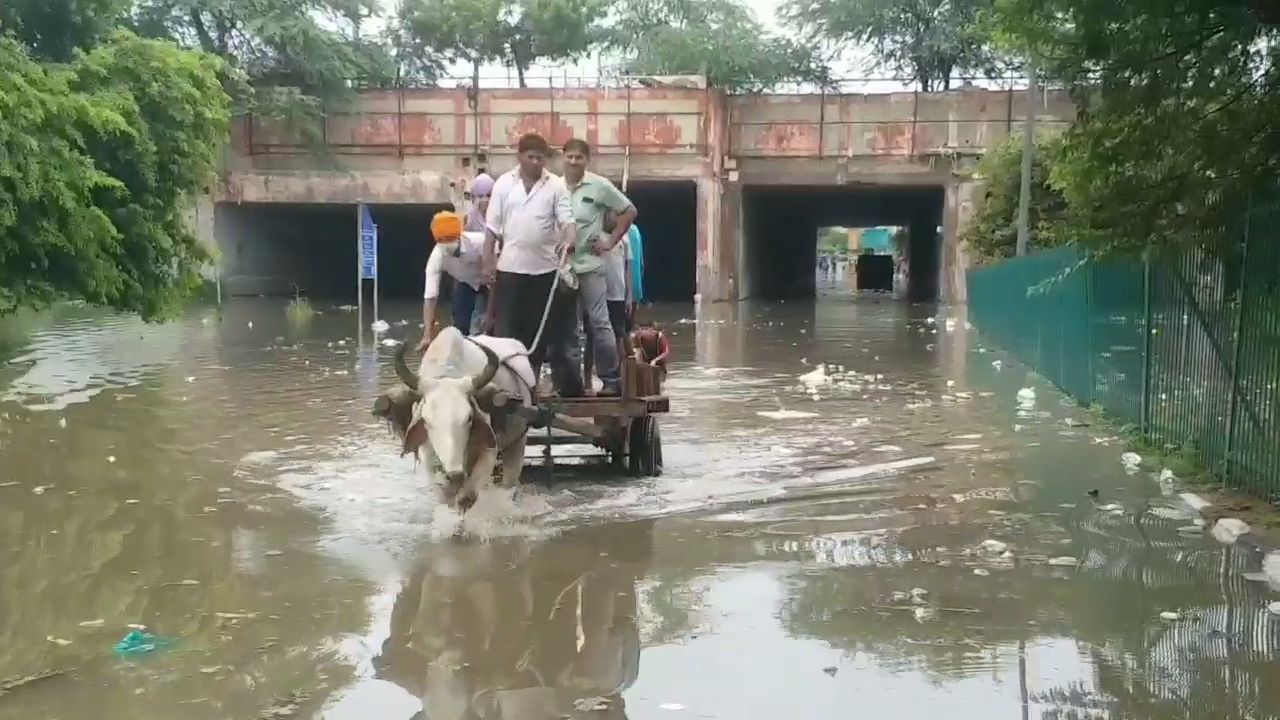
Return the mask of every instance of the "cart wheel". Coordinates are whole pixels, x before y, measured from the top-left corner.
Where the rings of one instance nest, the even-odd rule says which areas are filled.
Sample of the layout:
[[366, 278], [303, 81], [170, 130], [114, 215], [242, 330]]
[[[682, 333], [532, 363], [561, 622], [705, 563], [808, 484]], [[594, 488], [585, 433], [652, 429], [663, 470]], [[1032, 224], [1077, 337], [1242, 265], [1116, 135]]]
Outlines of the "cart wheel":
[[629, 432], [628, 453], [628, 468], [633, 475], [640, 477], [659, 476], [662, 472], [661, 442], [657, 419], [651, 416], [646, 416], [632, 421]]
[[655, 465], [654, 476], [662, 476], [664, 464], [660, 429], [655, 418], [654, 423], [654, 431], [653, 438], [654, 446]]

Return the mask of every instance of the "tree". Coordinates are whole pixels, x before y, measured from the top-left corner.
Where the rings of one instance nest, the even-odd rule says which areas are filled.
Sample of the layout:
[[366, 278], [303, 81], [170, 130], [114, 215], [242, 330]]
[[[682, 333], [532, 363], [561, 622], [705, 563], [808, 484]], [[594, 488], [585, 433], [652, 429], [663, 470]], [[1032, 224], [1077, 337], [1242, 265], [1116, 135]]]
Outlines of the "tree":
[[598, 24], [607, 7], [605, 0], [403, 0], [397, 17], [398, 37], [409, 55], [424, 59], [427, 65], [438, 67], [441, 59], [466, 62], [476, 67], [485, 62], [500, 62], [516, 70], [520, 86], [525, 87], [527, 69], [538, 60], [558, 61], [574, 58], [587, 52], [600, 37]]
[[1134, 251], [1183, 245], [1236, 246], [1249, 199], [1268, 192], [1280, 170], [1280, 45], [1267, 9], [1275, 3], [1209, 0], [1138, 0], [1116, 4], [1096, 0], [996, 0], [995, 26], [1004, 47], [1037, 57], [1048, 76], [1069, 89], [1079, 108], [1078, 122], [1068, 132], [1050, 177], [1068, 201], [1078, 241], [1094, 249]]
[[[1021, 187], [1022, 137], [1017, 137], [990, 151], [979, 163], [976, 174], [985, 184], [984, 196], [970, 223], [962, 233], [961, 241], [978, 260], [986, 261], [1014, 257], [1016, 249], [1018, 207]], [[1061, 151], [1061, 141], [1038, 141], [1033, 166], [1029, 224], [1032, 230], [1029, 243], [1030, 249], [1042, 249], [1067, 243], [1070, 237], [1066, 224], [1066, 201], [1058, 190], [1050, 185], [1050, 165]]]
[[811, 47], [768, 33], [750, 9], [736, 0], [620, 0], [614, 11], [615, 15], [607, 41], [608, 46], [622, 54], [621, 70], [626, 74], [704, 74], [712, 85], [735, 90], [762, 91], [788, 81], [824, 83], [830, 79], [826, 65]]
[[788, 23], [806, 33], [821, 36], [841, 47], [864, 44], [874, 51], [873, 69], [885, 69], [909, 77], [924, 91], [945, 90], [957, 74], [997, 75], [1004, 70], [1002, 60], [992, 50], [979, 23], [982, 13], [990, 7], [991, 0], [788, 0], [783, 13]]
[[309, 116], [317, 118], [325, 101], [345, 97], [354, 83], [380, 84], [391, 81], [397, 74], [390, 46], [386, 42], [361, 35], [362, 22], [378, 13], [378, 0], [138, 0], [135, 25], [143, 35], [171, 39], [186, 47], [198, 49], [221, 58], [232, 72], [224, 76], [224, 84], [242, 108], [277, 117]]
[[15, 39], [0, 37], [0, 186], [0, 315], [24, 306], [40, 308], [61, 300], [76, 299], [157, 318], [172, 312], [199, 283], [198, 270], [208, 255], [187, 227], [184, 215], [190, 195], [205, 189], [214, 177], [218, 148], [225, 140], [229, 119], [228, 99], [219, 82], [219, 62], [206, 54], [183, 51], [169, 43], [145, 40], [119, 31], [102, 44], [79, 55], [69, 64], [40, 65]]
[[5, 0], [0, 6], [0, 34], [10, 33], [37, 58], [65, 63], [72, 59], [74, 51], [91, 47], [113, 32], [127, 14], [132, 5], [132, 0]]
[[819, 231], [818, 240], [818, 247], [819, 251], [829, 253], [846, 253], [848, 249], [848, 243], [849, 235], [847, 229], [840, 227], [824, 227]]

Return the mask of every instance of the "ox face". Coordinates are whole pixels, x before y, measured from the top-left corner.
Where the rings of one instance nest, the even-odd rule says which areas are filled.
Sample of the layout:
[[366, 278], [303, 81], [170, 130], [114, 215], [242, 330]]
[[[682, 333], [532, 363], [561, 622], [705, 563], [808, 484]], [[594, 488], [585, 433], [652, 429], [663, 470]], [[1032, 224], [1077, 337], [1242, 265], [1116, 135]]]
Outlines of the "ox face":
[[479, 408], [474, 398], [470, 379], [440, 379], [432, 382], [429, 389], [415, 408], [404, 442], [403, 453], [416, 453], [424, 445], [428, 445], [440, 463], [451, 486], [460, 486], [482, 452], [496, 447], [496, 439], [488, 418]]
[[496, 447], [496, 438], [487, 414], [481, 410], [476, 396], [487, 392], [499, 366], [499, 360], [489, 348], [480, 345], [486, 357], [486, 366], [475, 374], [464, 378], [428, 378], [409, 369], [404, 359], [405, 345], [397, 349], [395, 360], [396, 371], [411, 393], [420, 398], [413, 406], [405, 433], [402, 454], [415, 453], [425, 445], [439, 461], [447, 480], [446, 491], [447, 499], [452, 503], [483, 455]]

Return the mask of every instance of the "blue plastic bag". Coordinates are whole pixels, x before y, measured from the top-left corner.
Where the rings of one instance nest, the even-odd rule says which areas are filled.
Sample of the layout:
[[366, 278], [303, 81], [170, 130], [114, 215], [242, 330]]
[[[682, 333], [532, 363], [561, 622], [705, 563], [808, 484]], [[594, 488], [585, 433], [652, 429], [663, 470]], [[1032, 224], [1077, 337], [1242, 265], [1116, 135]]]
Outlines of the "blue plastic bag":
[[140, 630], [134, 629], [121, 640], [115, 644], [114, 648], [116, 653], [123, 656], [136, 656], [150, 653], [158, 649], [162, 649], [172, 644], [171, 640]]

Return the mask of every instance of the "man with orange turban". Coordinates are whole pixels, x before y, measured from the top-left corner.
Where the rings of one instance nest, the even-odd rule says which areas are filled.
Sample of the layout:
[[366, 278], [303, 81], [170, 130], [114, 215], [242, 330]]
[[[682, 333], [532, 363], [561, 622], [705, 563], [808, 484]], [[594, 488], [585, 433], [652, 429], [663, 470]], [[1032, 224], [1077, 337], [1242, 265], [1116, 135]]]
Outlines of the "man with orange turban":
[[485, 312], [487, 301], [487, 290], [481, 282], [484, 232], [464, 232], [462, 216], [450, 211], [441, 211], [432, 218], [430, 229], [435, 245], [426, 264], [423, 314], [424, 332], [418, 350], [424, 350], [436, 333], [436, 307], [439, 294], [442, 274], [447, 274], [455, 281], [452, 296], [452, 325], [467, 336], [479, 331], [478, 325]]

